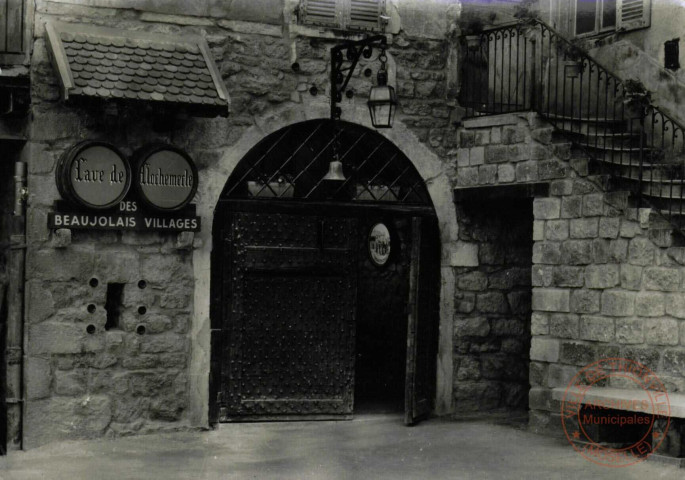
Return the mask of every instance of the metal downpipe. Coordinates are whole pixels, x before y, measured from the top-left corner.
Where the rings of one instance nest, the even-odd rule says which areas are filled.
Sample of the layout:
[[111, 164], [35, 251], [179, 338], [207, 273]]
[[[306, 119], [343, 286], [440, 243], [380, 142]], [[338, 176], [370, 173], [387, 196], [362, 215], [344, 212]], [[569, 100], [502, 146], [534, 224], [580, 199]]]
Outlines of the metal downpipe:
[[26, 245], [25, 216], [26, 179], [26, 162], [16, 162], [14, 180], [14, 208], [10, 239], [8, 304], [7, 317], [6, 356], [7, 385], [6, 392], [7, 420], [7, 450], [17, 450], [22, 448], [22, 430], [24, 410], [24, 371], [25, 361], [24, 306], [25, 266]]

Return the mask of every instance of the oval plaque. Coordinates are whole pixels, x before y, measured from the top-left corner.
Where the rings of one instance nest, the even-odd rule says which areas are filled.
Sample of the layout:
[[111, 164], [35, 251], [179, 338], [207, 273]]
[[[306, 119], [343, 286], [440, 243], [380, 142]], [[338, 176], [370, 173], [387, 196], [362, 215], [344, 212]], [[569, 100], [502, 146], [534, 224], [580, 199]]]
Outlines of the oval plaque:
[[378, 223], [371, 228], [368, 239], [368, 246], [370, 258], [373, 263], [378, 266], [383, 266], [387, 263], [390, 256], [391, 248], [391, 239], [389, 230], [386, 225], [382, 223]]
[[168, 144], [158, 144], [143, 148], [137, 155], [138, 159], [136, 163], [136, 187], [144, 203], [153, 208], [166, 211], [173, 211], [181, 209], [192, 200], [197, 190], [198, 174], [194, 163], [188, 154], [182, 150]]
[[62, 197], [85, 207], [100, 210], [110, 208], [117, 205], [127, 194], [131, 184], [131, 167], [126, 157], [113, 146], [103, 142], [86, 141], [75, 145], [66, 152], [60, 159], [56, 172], [56, 178], [58, 189]]

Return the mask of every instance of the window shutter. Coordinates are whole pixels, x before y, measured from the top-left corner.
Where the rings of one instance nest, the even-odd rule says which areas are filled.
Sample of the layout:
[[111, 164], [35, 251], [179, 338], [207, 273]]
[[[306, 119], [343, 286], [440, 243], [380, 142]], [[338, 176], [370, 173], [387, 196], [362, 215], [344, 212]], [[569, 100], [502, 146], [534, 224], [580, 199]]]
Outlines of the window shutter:
[[618, 0], [617, 17], [617, 30], [622, 31], [627, 31], [647, 27], [650, 25], [651, 13], [651, 0]]
[[332, 28], [372, 31], [382, 31], [384, 26], [380, 17], [385, 11], [386, 0], [301, 0], [300, 17], [302, 23], [310, 25], [317, 25]]
[[20, 54], [24, 52], [24, 0], [0, 0], [0, 11], [4, 13], [0, 17], [0, 53], [16, 54]]
[[382, 30], [384, 25], [382, 23], [380, 17], [384, 12], [385, 8], [385, 0], [350, 0], [349, 5], [350, 11], [348, 28], [358, 30]]
[[342, 28], [342, 11], [337, 5], [336, 0], [303, 0], [301, 6], [301, 19], [304, 24]]

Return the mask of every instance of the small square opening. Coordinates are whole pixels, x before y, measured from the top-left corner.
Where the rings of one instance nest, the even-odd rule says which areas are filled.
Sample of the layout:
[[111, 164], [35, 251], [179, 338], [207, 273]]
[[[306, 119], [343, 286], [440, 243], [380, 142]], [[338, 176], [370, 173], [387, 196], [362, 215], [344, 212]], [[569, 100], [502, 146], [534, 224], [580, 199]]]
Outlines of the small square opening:
[[105, 309], [107, 313], [107, 318], [105, 328], [107, 331], [120, 328], [120, 321], [123, 299], [124, 283], [108, 283], [107, 288]]

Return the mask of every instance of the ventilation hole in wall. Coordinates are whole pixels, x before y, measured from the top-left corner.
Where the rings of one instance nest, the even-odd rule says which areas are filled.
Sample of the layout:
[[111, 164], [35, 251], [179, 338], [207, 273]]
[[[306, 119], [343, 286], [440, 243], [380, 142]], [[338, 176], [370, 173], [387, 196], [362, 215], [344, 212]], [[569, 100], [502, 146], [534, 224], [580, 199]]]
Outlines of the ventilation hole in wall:
[[105, 326], [105, 330], [118, 329], [122, 307], [123, 299], [124, 284], [120, 283], [108, 283], [107, 286], [106, 301], [105, 308], [107, 312], [107, 320]]
[[89, 324], [86, 328], [86, 330], [88, 334], [92, 334], [95, 333], [96, 328], [93, 324]]
[[145, 306], [139, 306], [138, 311], [138, 312], [140, 315], [144, 315], [145, 314], [147, 310]]
[[89, 304], [87, 307], [87, 311], [90, 313], [94, 313], [96, 310], [96, 306], [93, 304]]
[[146, 330], [146, 327], [143, 325], [138, 325], [136, 329], [136, 332], [140, 335], [141, 335], [145, 334]]
[[145, 280], [140, 280], [138, 283], [138, 287], [141, 289], [145, 289], [147, 285], [147, 284]]
[[89, 284], [90, 286], [94, 288], [98, 286], [99, 282], [97, 278], [94, 277], [90, 279]]

